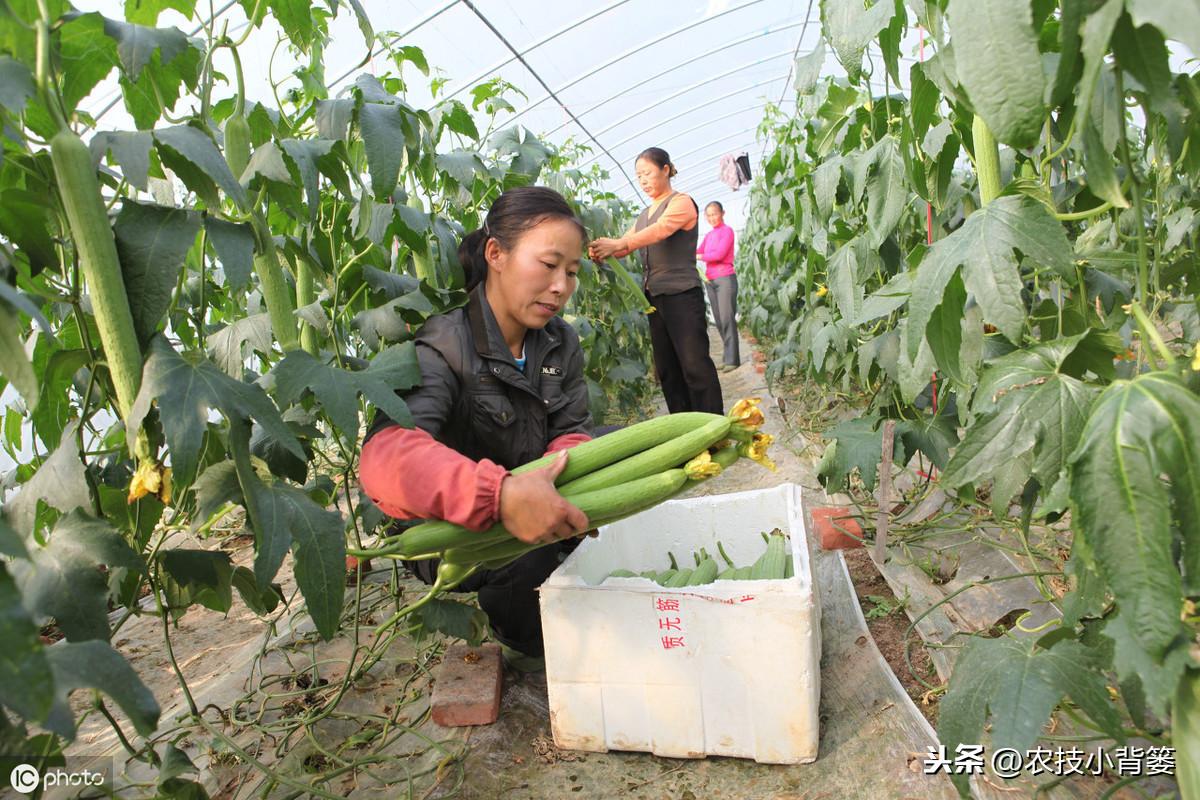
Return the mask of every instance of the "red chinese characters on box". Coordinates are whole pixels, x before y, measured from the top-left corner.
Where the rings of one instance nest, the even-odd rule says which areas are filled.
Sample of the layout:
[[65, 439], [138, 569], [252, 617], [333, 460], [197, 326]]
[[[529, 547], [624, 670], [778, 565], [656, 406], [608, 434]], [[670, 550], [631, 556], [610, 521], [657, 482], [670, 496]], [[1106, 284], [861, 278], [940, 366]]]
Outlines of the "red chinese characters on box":
[[660, 637], [661, 646], [664, 650], [668, 650], [687, 647], [684, 638], [684, 622], [683, 617], [680, 613], [680, 600], [672, 598], [656, 597], [654, 601], [657, 619], [658, 633], [666, 633]]

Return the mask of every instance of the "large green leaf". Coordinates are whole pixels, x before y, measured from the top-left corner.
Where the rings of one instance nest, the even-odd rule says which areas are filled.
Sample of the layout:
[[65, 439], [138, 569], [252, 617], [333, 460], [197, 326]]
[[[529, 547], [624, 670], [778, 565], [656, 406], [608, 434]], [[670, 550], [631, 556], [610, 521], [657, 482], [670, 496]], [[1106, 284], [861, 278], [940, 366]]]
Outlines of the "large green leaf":
[[[921, 339], [916, 355], [911, 357], [906, 347], [900, 346], [897, 367], [898, 374], [897, 379], [900, 385], [901, 397], [906, 403], [913, 403], [929, 384], [938, 366], [927, 337]], [[896, 329], [901, 341], [905, 339], [911, 323], [909, 319], [902, 319]]]
[[282, 149], [295, 165], [305, 190], [308, 206], [310, 222], [315, 221], [321, 202], [319, 187], [319, 162], [330, 153], [336, 142], [328, 139], [284, 139], [279, 143]]
[[511, 156], [509, 167], [509, 176], [506, 176], [506, 188], [510, 188], [508, 178], [515, 175], [520, 178], [515, 184], [531, 183], [536, 180], [551, 153], [548, 147], [529, 131], [515, 125], [504, 129], [493, 135], [489, 142], [490, 147], [494, 149], [500, 157]]
[[204, 220], [204, 227], [221, 263], [229, 286], [238, 289], [249, 287], [253, 265], [254, 239], [251, 227], [247, 224], [230, 223], [207, 215]]
[[186, 254], [193, 244], [200, 227], [200, 216], [186, 210], [125, 200], [113, 226], [122, 273], [138, 339], [144, 345], [156, 331], [170, 304]]
[[1087, 336], [1082, 334], [1015, 351], [995, 360], [982, 376], [976, 391], [973, 409], [977, 415], [943, 475], [944, 480], [954, 486], [987, 478], [996, 479], [1016, 456], [1032, 451], [1031, 473], [1047, 489], [1057, 482], [1082, 432], [1096, 389], [1062, 372], [1064, 363]]
[[344, 603], [345, 581], [345, 554], [344, 521], [339, 513], [321, 508], [301, 490], [279, 482], [268, 484], [253, 476], [239, 473], [245, 489], [250, 521], [256, 535], [258, 548], [253, 569], [260, 589], [265, 590], [276, 573], [288, 548], [293, 550], [295, 578], [319, 633], [326, 641], [336, 633]]
[[241, 503], [243, 498], [234, 463], [231, 459], [211, 465], [200, 474], [191, 487], [196, 496], [196, 510], [192, 517], [192, 530], [207, 522], [213, 515], [228, 503]]
[[802, 56], [798, 56], [795, 61], [793, 84], [795, 90], [798, 95], [804, 95], [811, 94], [816, 84], [825, 61], [826, 53], [824, 40], [819, 40], [813, 50]]
[[1118, 64], [1138, 81], [1149, 98], [1151, 108], [1164, 112], [1172, 101], [1172, 74], [1169, 61], [1170, 56], [1162, 33], [1155, 27], [1149, 24], [1134, 28], [1128, 16], [1121, 16], [1112, 40], [1113, 53]]
[[186, 549], [173, 549], [160, 555], [160, 564], [166, 578], [165, 591], [169, 605], [177, 616], [181, 616], [192, 603], [226, 614], [232, 606], [232, 592], [235, 587], [250, 610], [260, 615], [270, 613], [281, 600], [278, 587], [273, 584], [260, 590], [251, 571], [244, 567], [234, 567], [228, 554], [221, 551]]
[[16, 558], [28, 559], [28, 552], [23, 540], [5, 521], [4, 517], [0, 514], [0, 555]]
[[106, 32], [107, 21], [99, 13], [85, 13], [65, 22], [59, 30], [59, 54], [62, 64], [62, 98], [68, 109], [74, 109], [119, 63], [116, 43]]
[[854, 320], [859, 316], [863, 302], [863, 287], [857, 277], [856, 238], [838, 248], [830, 260], [827, 268], [830, 293], [844, 320]]
[[1169, 649], [1163, 658], [1155, 658], [1144, 646], [1138, 633], [1141, 623], [1135, 611], [1122, 608], [1114, 615], [1107, 616], [1104, 623], [1103, 634], [1114, 642], [1113, 664], [1122, 683], [1132, 680], [1139, 684], [1151, 709], [1157, 714], [1165, 717], [1172, 696], [1184, 670], [1191, 661], [1186, 645], [1178, 643]]
[[487, 169], [476, 152], [459, 149], [449, 153], [439, 154], [435, 157], [438, 167], [460, 184], [469, 189], [477, 175], [487, 175]]
[[945, 469], [950, 456], [949, 451], [958, 441], [957, 426], [952, 417], [941, 415], [934, 417], [922, 416], [914, 420], [898, 420], [894, 432], [903, 447], [903, 452], [907, 454], [923, 453], [938, 469]]
[[1073, 256], [1062, 226], [1040, 202], [1024, 195], [1001, 196], [982, 209], [971, 214], [960, 228], [931, 247], [919, 265], [910, 302], [906, 346], [910, 357], [915, 356], [933, 311], [941, 302], [945, 288], [951, 277], [962, 266], [965, 285], [983, 309], [985, 318], [993, 324], [1012, 342], [1019, 342], [1027, 316], [1020, 295], [1022, 287], [1014, 251], [1018, 250], [1038, 264], [1064, 274], [1073, 273]]
[[963, 313], [967, 298], [965, 287], [961, 278], [961, 273], [956, 272], [947, 284], [941, 301], [931, 316], [927, 329], [927, 339], [932, 353], [940, 370], [949, 378], [959, 384], [966, 384], [965, 377], [960, 368], [959, 357], [962, 344], [962, 327]]
[[290, 402], [298, 401], [307, 390], [312, 392], [343, 435], [356, 438], [359, 430], [358, 395], [362, 396], [401, 425], [412, 425], [411, 416], [405, 404], [397, 395], [397, 391], [411, 388], [421, 381], [413, 343], [409, 342], [388, 348], [373, 359], [366, 370], [350, 371], [326, 363], [303, 351], [293, 351], [275, 368], [276, 384], [281, 399]]
[[1112, 154], [1116, 144], [1116, 132], [1123, 123], [1124, 107], [1116, 92], [1115, 79], [1106, 65], [1097, 77], [1097, 82], [1087, 113], [1080, 124], [1083, 161], [1086, 172], [1087, 185], [1091, 193], [1111, 203], [1117, 208], [1128, 208], [1130, 204], [1120, 186], [1120, 181], [1114, 168]]
[[142, 191], [148, 191], [148, 176], [150, 165], [150, 149], [153, 143], [153, 137], [150, 131], [103, 131], [95, 134], [89, 144], [94, 159], [100, 161], [106, 152], [111, 152], [122, 172], [122, 176], [133, 186]]
[[20, 491], [5, 504], [4, 510], [7, 520], [21, 537], [29, 537], [34, 531], [38, 502], [42, 501], [51, 507], [65, 513], [79, 507], [90, 507], [90, 495], [84, 467], [80, 459], [75, 434], [79, 421], [71, 421], [64, 431], [60, 444], [41, 465], [31, 478], [22, 485]]
[[11, 565], [26, 606], [40, 623], [52, 617], [68, 640], [109, 639], [106, 601], [109, 591], [105, 575], [97, 568], [102, 565], [110, 569], [119, 567], [139, 572], [145, 571], [142, 560], [108, 522], [87, 516], [77, 509], [61, 519], [54, 528], [45, 547], [33, 548], [30, 562], [16, 561]]
[[45, 723], [46, 728], [69, 740], [75, 738], [74, 718], [67, 700], [70, 691], [82, 688], [94, 688], [110, 696], [131, 720], [136, 731], [143, 736], [149, 736], [156, 727], [161, 711], [153, 695], [130, 665], [105, 642], [97, 641], [65, 642], [47, 650], [55, 684], [55, 703]]
[[[940, 703], [938, 733], [941, 741], [951, 753], [961, 744], [979, 744], [990, 713], [992, 748], [1012, 748], [1022, 753], [1033, 746], [1053, 709], [1067, 695], [1103, 730], [1115, 739], [1122, 739], [1120, 720], [1109, 701], [1102, 669], [1106, 666], [1100, 648], [1089, 648], [1073, 640], [1059, 642], [1050, 650], [1036, 649], [1033, 639], [1016, 639], [1005, 636], [995, 639], [973, 637], [956, 662], [949, 689]], [[952, 778], [961, 791], [966, 791], [968, 775], [955, 773]]]
[[477, 606], [455, 601], [435, 598], [415, 613], [412, 621], [419, 624], [414, 634], [414, 640], [419, 642], [435, 633], [441, 633], [454, 638], [465, 640], [470, 646], [478, 646], [482, 641], [487, 629], [487, 617]]
[[1085, 11], [1086, 0], [1062, 0], [1059, 30], [1059, 56], [1050, 103], [1053, 106], [1065, 105], [1078, 83], [1081, 66], [1081, 46], [1080, 29]]
[[229, 377], [199, 353], [178, 354], [166, 339], [160, 336], [151, 341], [148, 359], [144, 369], [142, 385], [131, 412], [129, 424], [132, 429], [138, 428], [155, 399], [163, 410], [161, 418], [171, 456], [174, 479], [180, 487], [189, 486], [195, 475], [199, 454], [207, 426], [209, 409], [219, 409], [228, 417], [235, 415], [252, 417], [278, 443], [298, 458], [305, 459], [304, 450], [281, 418], [278, 411], [261, 387]]
[[118, 54], [124, 76], [136, 82], [155, 54], [159, 56], [163, 65], [167, 65], [190, 47], [187, 36], [176, 28], [159, 28], [103, 18], [104, 33], [116, 41]]
[[867, 9], [861, 0], [821, 0], [821, 13], [824, 32], [852, 83], [856, 83], [862, 71], [862, 58], [868, 44], [890, 23], [895, 12], [895, 6], [892, 0], [879, 0]]
[[[1171, 373], [1150, 373], [1110, 385], [1096, 402], [1071, 460], [1071, 495], [1076, 534], [1085, 537], [1122, 611], [1138, 621], [1133, 633], [1144, 648], [1159, 663], [1173, 642], [1186, 632], [1179, 620], [1184, 594], [1200, 592], [1200, 398]], [[1182, 554], [1178, 564], [1172, 550], [1173, 529], [1182, 533]]]
[[389, 103], [364, 102], [358, 109], [358, 124], [364, 144], [372, 192], [377, 199], [383, 199], [389, 196], [396, 185], [406, 143], [405, 125], [402, 117], [403, 111], [399, 106]]
[[136, 81], [122, 73], [119, 82], [125, 106], [139, 129], [150, 130], [165, 111], [173, 108], [179, 99], [183, 85], [193, 90], [197, 86], [203, 51], [199, 40], [189, 40], [188, 46], [168, 63], [164, 61], [162, 53], [156, 50], [151, 55], [149, 64]]
[[837, 189], [841, 180], [842, 170], [842, 161], [840, 157], [835, 155], [824, 160], [812, 173], [812, 179], [813, 193], [817, 212], [820, 216], [820, 221], [827, 221], [834, 207]]
[[0, 564], [0, 640], [5, 644], [0, 650], [0, 705], [6, 706], [29, 720], [42, 719], [50, 709], [53, 698], [53, 684], [48, 661], [39, 636], [39, 629], [23, 605], [16, 585], [4, 567]]
[[195, 10], [196, 0], [125, 0], [124, 11], [126, 20], [132, 23], [152, 26], [156, 24], [158, 17], [164, 10], [171, 9], [177, 11], [185, 17], [190, 18]]
[[937, 88], [930, 79], [926, 76], [923, 64], [914, 62], [910, 70], [910, 78], [911, 88], [910, 97], [911, 119], [914, 137], [915, 141], [922, 141], [930, 127], [934, 124], [940, 99], [940, 94]]
[[271, 331], [269, 314], [264, 312], [247, 316], [236, 320], [207, 338], [206, 343], [210, 354], [223, 372], [233, 378], [239, 379], [245, 374], [246, 344], [255, 352], [267, 355], [272, 352], [273, 339]]
[[[303, 52], [307, 52], [317, 33], [316, 22], [317, 16], [313, 14], [312, 4], [306, 0], [266, 0], [263, 5], [269, 8], [274, 19], [284, 31], [293, 45]], [[243, 7], [254, 7], [258, 3], [242, 0]], [[247, 13], [251, 13], [248, 8]]]
[[47, 266], [57, 267], [58, 255], [49, 224], [51, 208], [51, 199], [46, 192], [38, 193], [30, 190], [12, 186], [0, 190], [0, 236], [6, 237], [28, 257], [35, 275]]
[[866, 416], [840, 423], [824, 435], [833, 442], [827, 448], [818, 468], [818, 476], [824, 486], [832, 490], [840, 491], [846, 485], [850, 475], [856, 470], [868, 492], [874, 489], [882, 453], [882, 434], [876, 427], [880, 420], [874, 416]]
[[1095, 88], [1101, 71], [1105, 64], [1105, 58], [1113, 32], [1123, 10], [1124, 0], [1105, 0], [1104, 4], [1086, 16], [1080, 28], [1080, 47], [1083, 58], [1083, 69], [1079, 81], [1075, 102], [1077, 114], [1087, 117]]
[[1193, 54], [1200, 53], [1200, 7], [1192, 0], [1127, 0], [1126, 6], [1136, 26], [1149, 24], [1157, 28], [1164, 37], [1184, 43]]
[[902, 272], [892, 276], [884, 286], [865, 299], [857, 319], [851, 320], [854, 324], [862, 324], [887, 315], [905, 305], [908, 301], [911, 293], [913, 275], [908, 272]]
[[160, 157], [183, 181], [187, 187], [198, 194], [210, 208], [219, 208], [220, 200], [215, 187], [219, 187], [228, 196], [240, 204], [246, 201], [245, 190], [231, 172], [227, 163], [210, 136], [198, 128], [188, 125], [177, 125], [154, 131]]
[[969, 96], [976, 113], [984, 118], [997, 140], [1015, 147], [1030, 147], [1036, 144], [1044, 121], [1043, 97], [1045, 92], [1045, 81], [1036, 33], [1032, 28], [1030, 0], [991, 0], [983, 4], [971, 0], [950, 0], [947, 11], [956, 52], [967, 56], [957, 59], [957, 78]]
[[315, 106], [315, 115], [319, 136], [327, 139], [346, 140], [349, 125], [353, 118], [355, 107], [355, 101], [351, 98], [344, 97], [336, 99], [325, 99], [317, 100]]
[[27, 100], [35, 95], [36, 91], [33, 74], [28, 66], [6, 55], [0, 57], [0, 106], [13, 112], [19, 114], [23, 111]]
[[870, 157], [873, 167], [866, 184], [867, 204], [867, 222], [870, 233], [870, 244], [877, 249], [895, 228], [908, 202], [909, 194], [904, 164], [896, 138], [889, 135], [882, 138], [872, 149]]
[[26, 331], [18, 316], [16, 310], [5, 301], [0, 300], [0, 373], [13, 385], [23, 398], [27, 409], [34, 410], [39, 403], [39, 382], [32, 365], [26, 353], [22, 337]]
[[232, 604], [232, 586], [233, 566], [227, 552], [177, 548], [161, 553], [159, 563], [165, 578], [165, 592], [168, 605], [180, 615], [189, 605], [195, 603], [222, 613], [228, 612]]

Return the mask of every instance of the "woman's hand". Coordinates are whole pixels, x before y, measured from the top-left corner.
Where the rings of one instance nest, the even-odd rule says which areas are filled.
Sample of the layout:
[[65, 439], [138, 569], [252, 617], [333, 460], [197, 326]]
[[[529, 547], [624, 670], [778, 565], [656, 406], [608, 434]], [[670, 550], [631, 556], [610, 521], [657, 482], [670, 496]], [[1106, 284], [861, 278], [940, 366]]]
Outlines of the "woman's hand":
[[567, 465], [568, 454], [564, 450], [557, 459], [544, 468], [519, 475], [507, 475], [502, 482], [500, 494], [500, 520], [514, 537], [529, 544], [545, 544], [571, 537], [589, 530], [588, 518], [581, 510], [561, 496], [554, 485], [554, 481]]
[[589, 257], [598, 262], [607, 259], [622, 249], [621, 239], [603, 238], [594, 239], [589, 245]]

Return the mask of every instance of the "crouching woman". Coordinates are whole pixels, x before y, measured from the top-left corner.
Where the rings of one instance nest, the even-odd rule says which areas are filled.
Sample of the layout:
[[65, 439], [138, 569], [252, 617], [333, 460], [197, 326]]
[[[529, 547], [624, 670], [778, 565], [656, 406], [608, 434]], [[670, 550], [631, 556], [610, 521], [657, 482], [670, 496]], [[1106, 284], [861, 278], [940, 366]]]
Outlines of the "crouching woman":
[[[592, 438], [581, 347], [576, 332], [559, 316], [575, 289], [586, 231], [561, 195], [544, 187], [521, 187], [504, 192], [491, 207], [482, 228], [466, 236], [457, 254], [468, 277], [469, 300], [466, 306], [428, 319], [414, 339], [423, 382], [402, 394], [416, 426], [405, 429], [378, 410], [361, 449], [360, 478], [367, 495], [386, 513], [400, 520], [441, 518], [474, 530], [484, 530], [499, 520], [516, 538], [529, 543], [564, 542], [589, 529], [585, 515], [556, 491], [554, 480], [567, 464], [566, 452], [546, 468], [514, 476], [510, 471], [517, 466]], [[558, 565], [562, 545], [538, 548], [501, 569], [479, 571], [457, 588], [476, 592], [493, 634], [511, 659], [534, 664], [544, 653], [536, 589]], [[435, 581], [437, 560], [411, 562], [409, 566], [426, 584]]]

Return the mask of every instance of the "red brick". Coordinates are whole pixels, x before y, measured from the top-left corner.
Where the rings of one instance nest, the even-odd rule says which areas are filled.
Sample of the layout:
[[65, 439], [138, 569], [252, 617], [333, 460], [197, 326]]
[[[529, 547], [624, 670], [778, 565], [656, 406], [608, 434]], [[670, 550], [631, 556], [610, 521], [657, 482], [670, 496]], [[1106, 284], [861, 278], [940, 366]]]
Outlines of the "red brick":
[[448, 647], [438, 668], [433, 690], [431, 714], [434, 722], [445, 727], [491, 724], [498, 719], [502, 686], [502, 658], [499, 646], [491, 642], [475, 649], [462, 642]]
[[862, 547], [863, 530], [849, 509], [840, 507], [818, 507], [813, 510], [813, 520], [817, 536], [822, 548], [826, 550]]

